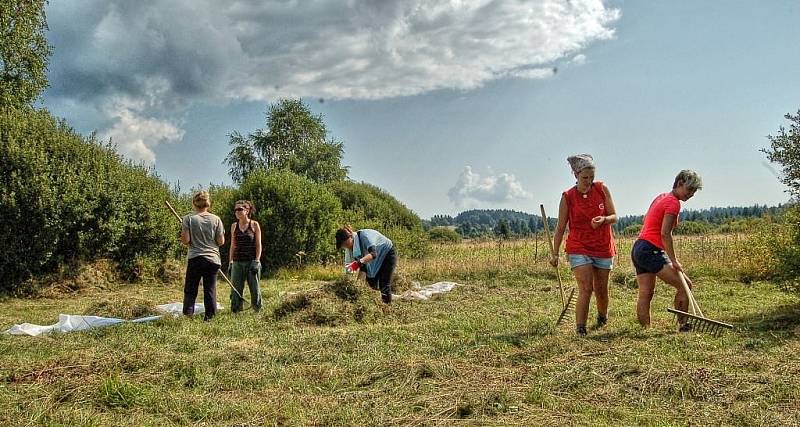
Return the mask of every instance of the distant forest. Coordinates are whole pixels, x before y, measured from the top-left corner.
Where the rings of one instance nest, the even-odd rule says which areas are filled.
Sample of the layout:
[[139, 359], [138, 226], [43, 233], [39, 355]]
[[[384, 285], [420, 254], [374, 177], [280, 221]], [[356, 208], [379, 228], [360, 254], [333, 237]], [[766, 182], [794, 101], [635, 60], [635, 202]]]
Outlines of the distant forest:
[[[479, 237], [491, 235], [524, 236], [536, 233], [544, 229], [541, 216], [519, 211], [505, 209], [476, 210], [463, 211], [455, 217], [448, 215], [434, 215], [430, 220], [424, 221], [425, 228], [446, 227], [454, 230], [464, 237]], [[762, 204], [745, 207], [715, 207], [699, 210], [688, 210], [680, 212], [680, 224], [675, 233], [691, 234], [714, 231], [735, 231], [747, 226], [749, 219], [778, 215], [787, 205], [781, 205], [770, 207]], [[617, 234], [629, 234], [638, 232], [641, 227], [643, 215], [621, 216], [613, 227]], [[558, 219], [550, 217], [550, 226], [551, 232]]]

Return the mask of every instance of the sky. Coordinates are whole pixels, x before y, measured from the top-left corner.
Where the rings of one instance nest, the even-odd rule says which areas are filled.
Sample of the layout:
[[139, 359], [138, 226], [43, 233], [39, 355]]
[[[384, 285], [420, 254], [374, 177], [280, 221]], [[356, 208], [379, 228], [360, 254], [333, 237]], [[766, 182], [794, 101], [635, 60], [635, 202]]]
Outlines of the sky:
[[538, 214], [540, 203], [555, 214], [561, 192], [575, 184], [565, 157], [578, 153], [592, 153], [596, 162], [596, 179], [607, 183], [620, 215], [643, 215], [655, 195], [668, 190], [680, 169], [694, 169], [702, 175], [705, 187], [683, 206], [687, 209], [784, 203], [789, 197], [777, 177], [781, 167], [769, 164], [760, 149], [770, 146], [767, 136], [788, 124], [783, 115], [800, 111], [800, 4], [794, 1], [716, 1], [484, 0], [474, 1], [380, 0], [239, 1], [181, 0], [159, 1], [87, 0], [79, 2], [54, 1], [47, 4], [48, 39], [55, 49], [49, 65], [50, 86], [40, 103], [80, 132], [111, 139], [126, 157], [153, 167], [162, 179], [185, 190], [216, 184], [232, 184], [224, 159], [230, 150], [228, 135], [264, 129], [267, 107], [282, 98], [301, 97], [315, 114], [321, 114], [331, 137], [343, 142], [350, 178], [382, 187], [423, 218], [471, 209], [512, 209]]

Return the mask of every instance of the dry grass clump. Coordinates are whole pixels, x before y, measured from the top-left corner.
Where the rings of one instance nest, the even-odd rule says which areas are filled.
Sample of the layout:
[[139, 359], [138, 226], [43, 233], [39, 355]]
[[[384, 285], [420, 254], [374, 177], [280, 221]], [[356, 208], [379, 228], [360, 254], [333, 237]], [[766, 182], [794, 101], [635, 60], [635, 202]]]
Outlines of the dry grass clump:
[[115, 265], [111, 260], [101, 259], [91, 263], [68, 265], [62, 265], [57, 272], [32, 280], [29, 287], [39, 296], [57, 298], [63, 294], [71, 294], [87, 288], [109, 289], [109, 284], [119, 281]]
[[728, 385], [728, 379], [718, 370], [701, 367], [688, 369], [680, 368], [661, 370], [652, 369], [640, 373], [631, 377], [629, 387], [645, 395], [661, 395], [668, 398], [681, 399], [689, 399], [699, 401], [713, 401], [719, 398]]
[[392, 279], [392, 290], [394, 294], [400, 294], [407, 290], [414, 288], [414, 282], [405, 275], [397, 272], [395, 272]]
[[377, 293], [369, 289], [363, 281], [356, 281], [345, 275], [336, 280], [327, 283], [321, 288], [301, 293], [287, 295], [278, 307], [274, 308], [273, 315], [278, 320], [290, 318], [297, 322], [317, 326], [334, 326], [368, 321], [377, 317], [380, 313], [379, 303], [375, 300]]
[[628, 274], [621, 272], [614, 271], [611, 275], [611, 283], [630, 289], [634, 289], [638, 288], [638, 283], [634, 274]]
[[183, 271], [185, 269], [184, 262], [185, 261], [172, 258], [168, 258], [159, 263], [155, 268], [154, 275], [156, 279], [164, 283], [182, 283]]
[[126, 319], [134, 319], [147, 316], [158, 315], [154, 305], [149, 301], [141, 299], [131, 298], [127, 298], [123, 300], [114, 301], [110, 300], [101, 300], [93, 303], [82, 313], [86, 315]]

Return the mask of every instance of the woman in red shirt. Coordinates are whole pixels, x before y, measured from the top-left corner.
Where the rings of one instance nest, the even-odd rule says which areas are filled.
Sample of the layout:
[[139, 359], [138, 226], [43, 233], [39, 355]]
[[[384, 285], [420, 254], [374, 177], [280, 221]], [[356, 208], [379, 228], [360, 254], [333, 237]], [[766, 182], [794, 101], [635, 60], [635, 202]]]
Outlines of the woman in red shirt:
[[617, 218], [610, 192], [602, 182], [594, 182], [595, 166], [592, 156], [587, 154], [580, 154], [567, 159], [577, 180], [576, 185], [562, 193], [559, 209], [558, 223], [554, 237], [554, 254], [549, 263], [554, 266], [558, 266], [558, 253], [567, 225], [569, 229], [566, 244], [566, 252], [579, 289], [576, 305], [576, 331], [579, 336], [587, 335], [586, 325], [591, 296], [594, 291], [597, 307], [597, 327], [602, 327], [607, 323], [608, 297], [608, 281], [615, 253], [615, 247], [611, 231], [611, 224], [615, 223]]
[[[651, 204], [644, 218], [642, 230], [633, 246], [631, 256], [636, 271], [639, 290], [637, 305], [637, 316], [640, 324], [645, 328], [650, 326], [650, 306], [655, 288], [656, 276], [677, 289], [674, 301], [675, 308], [684, 311], [688, 309], [688, 296], [682, 287], [680, 275], [684, 270], [676, 256], [671, 232], [678, 224], [678, 217], [681, 206], [680, 202], [689, 200], [697, 190], [702, 189], [702, 180], [696, 172], [689, 170], [682, 170], [675, 178], [672, 191], [660, 194]], [[690, 325], [685, 323], [685, 319], [678, 319], [682, 322], [679, 331], [690, 331]], [[692, 283], [685, 277], [690, 288]]]

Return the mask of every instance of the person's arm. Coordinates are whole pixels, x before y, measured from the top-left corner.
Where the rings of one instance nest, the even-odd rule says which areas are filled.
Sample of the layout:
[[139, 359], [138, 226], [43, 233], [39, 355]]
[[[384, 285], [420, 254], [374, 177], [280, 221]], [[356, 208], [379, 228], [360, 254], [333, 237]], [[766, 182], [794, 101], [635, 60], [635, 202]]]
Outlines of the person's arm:
[[[551, 265], [557, 266], [559, 257], [559, 251], [567, 225], [569, 214], [569, 210], [565, 195], [562, 194], [559, 206], [559, 210], [558, 221], [553, 238], [553, 251], [550, 261]], [[547, 220], [544, 217], [543, 220]]]
[[611, 195], [609, 190], [605, 184], [603, 184], [603, 190], [605, 194], [606, 199], [605, 204], [606, 215], [604, 217], [604, 224], [613, 224], [617, 222], [617, 216], [615, 206]]
[[[236, 239], [232, 237], [231, 239], [231, 243], [229, 251], [229, 264], [234, 262], [233, 261], [233, 257], [236, 250], [237, 245], [236, 243]], [[236, 221], [231, 226], [230, 236], [235, 236], [235, 228], [237, 225]]]
[[255, 259], [260, 261], [262, 249], [262, 240], [260, 226], [258, 222], [252, 221], [255, 238], [256, 249], [255, 252]]
[[180, 239], [182, 244], [186, 246], [188, 246], [190, 242], [190, 236], [188, 226], [189, 225], [184, 223], [188, 221], [184, 217], [181, 222], [181, 232]]
[[364, 256], [358, 261], [362, 264], [366, 264], [370, 262], [375, 259], [376, 259], [377, 255], [376, 248], [375, 246], [370, 246], [367, 250], [368, 254]]
[[661, 232], [661, 236], [665, 251], [672, 262], [673, 268], [679, 271], [683, 271], [682, 266], [677, 259], [674, 248], [672, 232], [675, 222], [676, 216], [673, 214], [666, 213], [662, 221]]
[[218, 246], [223, 246], [225, 242], [224, 229], [221, 219], [218, 218], [217, 226], [216, 229], [217, 233], [215, 237], [216, 242]]

